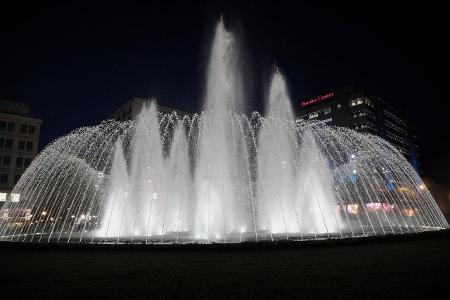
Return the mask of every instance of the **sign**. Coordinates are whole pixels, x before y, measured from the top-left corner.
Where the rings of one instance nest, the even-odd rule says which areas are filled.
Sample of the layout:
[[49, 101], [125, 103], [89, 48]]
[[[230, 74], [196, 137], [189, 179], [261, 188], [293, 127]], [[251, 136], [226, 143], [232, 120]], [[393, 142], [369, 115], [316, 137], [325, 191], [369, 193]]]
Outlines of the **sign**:
[[330, 93], [329, 93], [322, 95], [319, 96], [300, 103], [300, 107], [303, 107], [308, 106], [321, 101], [331, 98], [332, 98], [336, 95], [332, 92]]

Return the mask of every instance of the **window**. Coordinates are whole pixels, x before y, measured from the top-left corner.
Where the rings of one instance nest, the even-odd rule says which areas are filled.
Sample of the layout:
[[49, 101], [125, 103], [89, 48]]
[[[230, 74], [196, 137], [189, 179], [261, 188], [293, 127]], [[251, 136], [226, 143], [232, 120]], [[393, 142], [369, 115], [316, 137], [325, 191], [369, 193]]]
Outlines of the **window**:
[[6, 202], [7, 194], [8, 193], [0, 192], [0, 202]]
[[15, 131], [15, 123], [9, 122], [8, 123], [8, 131]]
[[0, 138], [0, 148], [3, 148], [5, 144], [5, 139], [4, 138]]
[[3, 121], [0, 121], [0, 130], [6, 130], [7, 126], [7, 122]]
[[10, 165], [11, 157], [9, 156], [3, 156], [2, 165], [4, 166], [8, 166]]
[[20, 133], [27, 133], [27, 125], [25, 124], [21, 124], [20, 127]]
[[24, 161], [24, 167], [28, 167], [31, 163], [31, 158], [25, 158]]
[[19, 141], [18, 144], [18, 150], [24, 150], [25, 148], [25, 141]]
[[34, 134], [35, 132], [35, 126], [31, 125], [29, 125], [28, 128], [28, 134]]
[[13, 140], [11, 139], [6, 139], [5, 142], [5, 149], [12, 149]]
[[374, 108], [374, 105], [372, 101], [366, 98], [364, 98], [364, 102], [369, 106], [373, 108]]
[[313, 119], [318, 117], [319, 116], [318, 112], [314, 112], [310, 114], [308, 118], [309, 119]]
[[21, 174], [15, 174], [14, 177], [14, 184], [18, 184], [17, 183], [20, 179], [21, 178]]
[[8, 183], [8, 174], [6, 173], [1, 173], [0, 176], [0, 183], [4, 183], [2, 184]]
[[16, 160], [16, 167], [21, 168], [23, 167], [23, 157], [17, 157]]
[[349, 105], [350, 107], [359, 105], [363, 103], [363, 100], [360, 98], [356, 98], [358, 99], [354, 99], [350, 101]]
[[33, 149], [33, 142], [27, 142], [26, 145], [26, 150], [28, 151], [32, 151]]

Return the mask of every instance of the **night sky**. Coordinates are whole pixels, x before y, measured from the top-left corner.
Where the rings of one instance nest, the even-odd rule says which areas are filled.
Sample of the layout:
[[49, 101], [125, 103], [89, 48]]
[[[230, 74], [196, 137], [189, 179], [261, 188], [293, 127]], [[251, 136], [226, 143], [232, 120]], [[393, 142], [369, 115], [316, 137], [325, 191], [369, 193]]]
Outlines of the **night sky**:
[[[317, 1], [300, 5], [293, 2], [234, 1], [105, 1], [66, 1], [29, 3], [22, 1], [0, 4], [0, 98], [17, 100], [29, 104], [33, 115], [44, 119], [41, 131], [41, 148], [54, 139], [78, 127], [97, 124], [128, 99], [135, 96], [156, 97], [162, 105], [193, 112], [199, 110], [203, 92], [208, 49], [215, 24], [222, 13], [227, 28], [237, 33], [244, 56], [245, 77], [252, 109], [261, 109], [262, 99], [275, 62], [286, 76], [294, 103], [356, 82], [373, 94], [381, 96], [404, 114], [417, 127], [424, 161], [430, 169], [435, 157], [444, 157], [448, 166], [449, 141], [448, 96], [449, 45], [450, 38], [447, 11], [444, 7], [403, 6], [380, 1], [338, 2], [333, 4]], [[441, 173], [435, 176], [448, 178], [448, 167]]]

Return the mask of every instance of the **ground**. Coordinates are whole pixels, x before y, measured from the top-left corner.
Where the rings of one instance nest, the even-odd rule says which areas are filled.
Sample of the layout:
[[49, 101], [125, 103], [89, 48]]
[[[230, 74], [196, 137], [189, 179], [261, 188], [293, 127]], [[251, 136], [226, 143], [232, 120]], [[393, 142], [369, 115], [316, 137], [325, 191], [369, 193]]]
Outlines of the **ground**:
[[444, 295], [450, 293], [450, 232], [397, 238], [361, 239], [354, 241], [335, 242], [289, 243], [232, 246], [168, 247], [164, 248], [135, 246], [125, 246], [118, 249], [101, 246], [86, 246], [66, 247], [42, 245], [36, 246], [0, 243], [0, 294], [4, 300], [7, 295], [16, 298], [106, 298], [257, 298], [267, 298], [292, 297], [305, 299], [314, 298], [390, 298], [401, 299], [428, 298], [437, 292]]

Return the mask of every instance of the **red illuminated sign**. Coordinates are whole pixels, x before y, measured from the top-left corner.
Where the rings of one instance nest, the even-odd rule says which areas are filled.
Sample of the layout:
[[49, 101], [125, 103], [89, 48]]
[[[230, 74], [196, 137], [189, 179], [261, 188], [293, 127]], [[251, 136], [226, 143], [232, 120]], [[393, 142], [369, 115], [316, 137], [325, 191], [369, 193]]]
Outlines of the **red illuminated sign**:
[[321, 95], [315, 98], [310, 99], [306, 101], [301, 102], [300, 105], [302, 107], [308, 106], [315, 103], [328, 99], [334, 97], [334, 93], [332, 92], [330, 93], [326, 93], [328, 94]]

